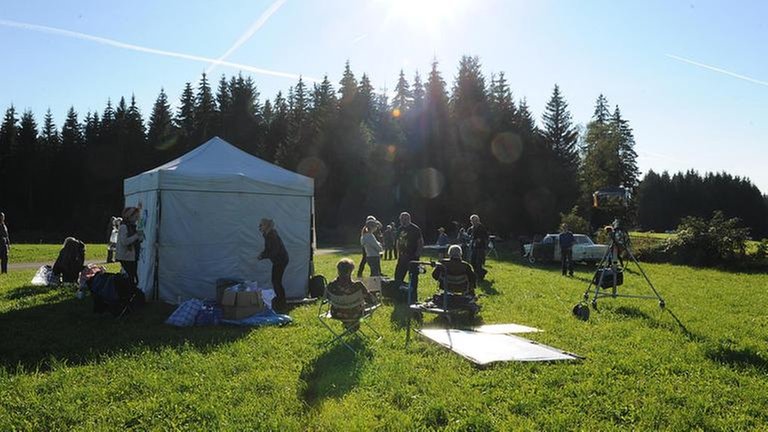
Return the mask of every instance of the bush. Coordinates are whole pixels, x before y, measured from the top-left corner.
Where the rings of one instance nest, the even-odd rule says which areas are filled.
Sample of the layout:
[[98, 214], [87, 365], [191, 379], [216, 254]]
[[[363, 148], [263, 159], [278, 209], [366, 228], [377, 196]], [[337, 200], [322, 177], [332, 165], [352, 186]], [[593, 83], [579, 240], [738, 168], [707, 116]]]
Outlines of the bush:
[[677, 229], [677, 234], [667, 240], [665, 250], [672, 256], [672, 262], [697, 266], [727, 266], [740, 263], [746, 256], [746, 244], [749, 232], [749, 228], [740, 227], [741, 220], [737, 218], [728, 218], [720, 211], [715, 211], [711, 219], [707, 220], [696, 217], [687, 217], [683, 219]]
[[578, 214], [579, 210], [578, 206], [574, 206], [568, 214], [560, 213], [560, 217], [561, 221], [560, 223], [561, 227], [563, 224], [567, 225], [572, 232], [577, 233], [590, 234], [590, 227], [588, 221], [584, 218]]

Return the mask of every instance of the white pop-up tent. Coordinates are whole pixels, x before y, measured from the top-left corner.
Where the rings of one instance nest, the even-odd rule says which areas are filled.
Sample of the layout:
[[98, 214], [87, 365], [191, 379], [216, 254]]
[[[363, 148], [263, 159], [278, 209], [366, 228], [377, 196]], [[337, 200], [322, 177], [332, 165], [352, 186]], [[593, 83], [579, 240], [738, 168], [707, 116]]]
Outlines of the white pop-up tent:
[[271, 286], [271, 264], [268, 260], [258, 261], [257, 257], [264, 247], [263, 237], [257, 228], [262, 218], [273, 219], [288, 252], [290, 261], [283, 279], [287, 298], [303, 298], [306, 293], [314, 247], [313, 218], [313, 180], [269, 163], [238, 149], [220, 138], [215, 137], [192, 151], [166, 164], [124, 180], [125, 205], [142, 207], [139, 225], [145, 235], [138, 263], [139, 286], [148, 297], [174, 303], [192, 298], [215, 298], [216, 279], [231, 278], [257, 281], [259, 286]]

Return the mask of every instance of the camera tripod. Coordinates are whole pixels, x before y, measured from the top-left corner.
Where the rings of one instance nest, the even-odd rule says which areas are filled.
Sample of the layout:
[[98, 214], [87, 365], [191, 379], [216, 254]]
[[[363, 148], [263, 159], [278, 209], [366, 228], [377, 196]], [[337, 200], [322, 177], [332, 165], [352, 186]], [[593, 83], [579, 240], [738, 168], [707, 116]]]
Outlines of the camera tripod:
[[[579, 318], [585, 320], [589, 319], [589, 303], [597, 311], [598, 298], [610, 297], [615, 298], [620, 297], [650, 299], [658, 299], [660, 308], [665, 309], [665, 301], [653, 285], [650, 279], [644, 271], [633, 254], [628, 239], [628, 234], [617, 227], [610, 235], [610, 241], [608, 249], [598, 265], [598, 269], [583, 295], [583, 301], [574, 306], [573, 313]], [[614, 259], [618, 259], [622, 249], [626, 252], [628, 257], [636, 266], [653, 292], [654, 296], [645, 295], [623, 294], [618, 293], [618, 286], [623, 283], [623, 275], [624, 265], [618, 266]]]

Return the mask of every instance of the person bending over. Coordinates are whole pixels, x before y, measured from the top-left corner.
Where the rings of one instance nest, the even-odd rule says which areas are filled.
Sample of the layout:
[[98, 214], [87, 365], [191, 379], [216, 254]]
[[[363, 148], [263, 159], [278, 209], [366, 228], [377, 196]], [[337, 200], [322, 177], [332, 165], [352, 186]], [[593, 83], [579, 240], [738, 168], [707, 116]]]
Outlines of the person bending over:
[[273, 309], [278, 310], [283, 309], [286, 303], [286, 295], [282, 280], [286, 268], [289, 262], [289, 257], [286, 249], [282, 241], [275, 228], [274, 220], [264, 218], [260, 221], [259, 228], [263, 235], [264, 239], [264, 249], [257, 257], [259, 260], [268, 259], [272, 262], [271, 280], [276, 296], [273, 302]]

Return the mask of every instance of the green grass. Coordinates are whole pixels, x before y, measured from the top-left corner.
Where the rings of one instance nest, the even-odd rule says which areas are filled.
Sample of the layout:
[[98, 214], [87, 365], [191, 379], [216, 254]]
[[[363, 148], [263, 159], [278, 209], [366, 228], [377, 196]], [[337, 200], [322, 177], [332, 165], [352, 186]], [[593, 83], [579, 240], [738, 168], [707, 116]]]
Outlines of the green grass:
[[[10, 263], [29, 263], [48, 262], [52, 265], [55, 261], [62, 247], [60, 244], [12, 244], [10, 254]], [[86, 244], [86, 252], [85, 257], [86, 261], [95, 261], [102, 262], [106, 261], [107, 248], [107, 244]]]
[[[542, 328], [544, 332], [524, 336], [587, 357], [575, 363], [504, 363], [481, 370], [446, 350], [418, 338], [405, 350], [402, 313], [387, 304], [378, 311], [372, 323], [384, 334], [384, 340], [366, 345], [361, 355], [353, 356], [341, 347], [324, 348], [328, 335], [316, 320], [316, 304], [293, 309], [294, 324], [281, 328], [245, 329], [227, 327], [176, 329], [162, 323], [173, 307], [152, 303], [139, 313], [120, 320], [91, 313], [90, 299], [77, 300], [68, 289], [27, 287], [33, 269], [0, 277], [0, 430], [554, 430], [739, 430], [768, 428], [768, 352], [768, 318], [766, 314], [768, 276], [648, 264], [643, 266], [668, 303], [663, 313], [654, 300], [604, 299], [587, 323], [572, 318], [570, 310], [581, 297], [592, 271], [579, 265], [576, 278], [563, 278], [556, 267], [533, 267], [514, 261], [490, 261], [488, 282], [479, 288], [484, 323], [518, 323]], [[645, 293], [648, 289], [638, 274], [629, 274], [623, 292]], [[330, 277], [337, 255], [318, 256], [317, 270]], [[420, 291], [424, 297], [435, 285], [423, 278]], [[392, 275], [393, 262], [385, 261], [383, 270]], [[433, 318], [426, 315], [425, 325], [433, 325]]]

